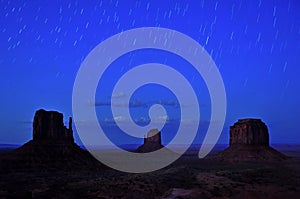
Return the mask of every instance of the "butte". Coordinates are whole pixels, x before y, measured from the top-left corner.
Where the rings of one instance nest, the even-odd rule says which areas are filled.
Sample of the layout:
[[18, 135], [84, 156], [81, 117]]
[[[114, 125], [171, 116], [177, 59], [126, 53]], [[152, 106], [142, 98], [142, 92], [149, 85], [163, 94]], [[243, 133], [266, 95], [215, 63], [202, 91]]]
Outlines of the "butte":
[[161, 139], [161, 132], [156, 129], [151, 129], [144, 138], [144, 144], [137, 148], [136, 152], [141, 153], [146, 153], [155, 151], [160, 149], [164, 147], [162, 144]]
[[63, 124], [63, 114], [55, 111], [46, 111], [41, 109], [41, 110], [36, 111], [33, 123], [33, 139], [26, 143], [22, 146], [6, 154], [2, 154], [0, 158], [1, 163], [0, 168], [1, 171], [23, 171], [31, 170], [36, 171], [59, 170], [79, 170], [88, 168], [89, 169], [98, 169], [101, 164], [86, 151], [81, 148], [74, 142], [72, 126], [72, 119], [70, 116], [68, 128]]
[[232, 162], [247, 161], [268, 161], [266, 162], [282, 161], [288, 159], [288, 157], [279, 152], [271, 147], [270, 148], [269, 141], [269, 134], [268, 129], [264, 122], [261, 121], [261, 119], [254, 119], [249, 118], [245, 119], [239, 119], [234, 125], [230, 127], [230, 140], [229, 147], [217, 155], [221, 160], [226, 161]]

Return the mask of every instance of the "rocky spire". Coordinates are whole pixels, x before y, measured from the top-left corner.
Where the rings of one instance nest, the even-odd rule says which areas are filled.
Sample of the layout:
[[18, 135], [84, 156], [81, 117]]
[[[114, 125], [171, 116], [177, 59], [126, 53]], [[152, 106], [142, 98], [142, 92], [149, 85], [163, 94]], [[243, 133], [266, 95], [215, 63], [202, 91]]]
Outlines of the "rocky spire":
[[69, 130], [72, 130], [72, 117], [69, 117]]

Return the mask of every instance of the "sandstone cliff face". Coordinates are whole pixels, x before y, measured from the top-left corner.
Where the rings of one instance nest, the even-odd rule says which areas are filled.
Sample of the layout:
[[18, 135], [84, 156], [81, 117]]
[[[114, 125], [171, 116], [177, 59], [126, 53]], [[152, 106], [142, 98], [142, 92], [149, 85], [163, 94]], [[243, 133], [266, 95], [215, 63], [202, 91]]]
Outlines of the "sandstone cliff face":
[[136, 151], [136, 152], [143, 153], [152, 152], [160, 149], [164, 147], [163, 146], [161, 142], [161, 132], [158, 131], [158, 129], [153, 129], [148, 132], [146, 137], [144, 139], [144, 144], [139, 147]]
[[231, 162], [248, 161], [280, 161], [288, 159], [287, 157], [269, 146], [269, 135], [267, 126], [259, 119], [253, 119], [247, 118], [249, 119], [239, 119], [234, 125], [230, 127], [230, 136], [229, 147], [223, 151], [218, 154], [218, 158], [222, 160]]
[[256, 145], [269, 146], [269, 135], [267, 126], [259, 119], [239, 119], [234, 125], [230, 127], [230, 146], [235, 145]]
[[69, 121], [69, 128], [66, 128], [63, 123], [63, 114], [60, 113], [55, 111], [46, 111], [41, 109], [41, 110], [36, 111], [34, 118], [33, 127], [33, 139], [34, 141], [45, 140], [52, 141], [50, 140], [59, 141], [74, 142], [73, 136], [72, 123], [72, 119], [70, 116]]

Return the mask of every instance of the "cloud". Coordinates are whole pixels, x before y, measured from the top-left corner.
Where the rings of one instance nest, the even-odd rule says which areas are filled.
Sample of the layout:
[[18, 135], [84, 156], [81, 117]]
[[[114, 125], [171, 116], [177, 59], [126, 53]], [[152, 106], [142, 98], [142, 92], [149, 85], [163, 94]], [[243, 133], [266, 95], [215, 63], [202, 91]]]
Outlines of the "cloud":
[[[150, 118], [145, 117], [133, 118], [132, 118], [135, 123], [139, 125], [146, 125], [150, 123], [150, 122], [157, 123], [169, 123], [167, 122], [171, 121], [167, 115], [162, 115], [164, 116], [159, 116], [153, 119], [153, 121], [150, 121]], [[109, 124], [116, 124], [116, 122], [128, 122], [130, 121], [129, 118], [127, 118], [123, 116], [119, 115], [121, 116], [116, 116], [112, 118], [105, 118], [102, 122], [102, 123]]]
[[106, 102], [98, 101], [93, 104], [90, 105], [101, 106], [111, 106], [111, 102]]
[[158, 104], [169, 106], [176, 108], [179, 108], [180, 106], [180, 104], [175, 100], [168, 100], [170, 101], [163, 100], [159, 100], [155, 102]]
[[134, 121], [136, 124], [141, 125], [145, 125], [149, 124], [150, 120], [150, 119], [145, 117], [141, 117], [139, 118], [135, 118]]
[[130, 101], [129, 105], [131, 106], [129, 107], [145, 107], [145, 108], [149, 106], [146, 102], [143, 102], [139, 100], [132, 100], [134, 101]]
[[[98, 101], [94, 102], [90, 101], [87, 103], [91, 106], [107, 106], [122, 107], [139, 108], [137, 107], [148, 108], [152, 105], [157, 104], [164, 106], [166, 106], [176, 108], [180, 108], [180, 104], [175, 100], [163, 100], [163, 99], [152, 101], [144, 101], [137, 99], [132, 99], [134, 100], [130, 100], [129, 105], [127, 102], [123, 101], [109, 102], [111, 101]], [[188, 105], [183, 105], [181, 106], [185, 107]]]
[[157, 116], [159, 117], [155, 118], [155, 122], [159, 122], [159, 123], [167, 121], [165, 122], [168, 122], [169, 118], [167, 115], [162, 115], [164, 116]]
[[127, 120], [127, 118], [123, 116], [116, 116], [112, 119], [114, 119], [114, 121], [119, 122], [123, 122]]
[[169, 117], [166, 115], [162, 116], [159, 116], [153, 119], [153, 121], [150, 121], [150, 118], [141, 117], [139, 118], [135, 118], [134, 121], [138, 124], [149, 124], [150, 122], [157, 123], [168, 123], [169, 121]]
[[126, 96], [127, 95], [123, 92], [119, 92], [121, 93], [116, 93], [112, 94], [111, 98], [121, 98]]
[[136, 100], [132, 100], [128, 103], [123, 101], [118, 102], [114, 102], [112, 103], [109, 101], [99, 101], [93, 102], [95, 103], [90, 102], [89, 105], [94, 106], [92, 105], [99, 106], [106, 106], [123, 107], [129, 107], [133, 108], [140, 107], [144, 107], [144, 108], [148, 107], [148, 104], [142, 101], [135, 99]]

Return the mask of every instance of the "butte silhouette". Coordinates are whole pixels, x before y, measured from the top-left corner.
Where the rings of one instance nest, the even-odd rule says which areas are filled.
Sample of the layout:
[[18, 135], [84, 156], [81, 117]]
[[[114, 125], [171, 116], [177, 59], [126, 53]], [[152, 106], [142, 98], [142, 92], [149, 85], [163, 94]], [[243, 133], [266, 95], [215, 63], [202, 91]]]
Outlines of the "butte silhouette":
[[279, 152], [271, 147], [270, 148], [269, 141], [269, 134], [268, 129], [264, 122], [261, 121], [261, 119], [254, 119], [249, 118], [245, 119], [239, 119], [234, 125], [230, 127], [230, 146], [226, 149], [218, 154], [218, 158], [222, 160], [231, 162], [246, 161], [282, 161], [288, 159], [288, 157]]
[[144, 138], [144, 144], [137, 148], [136, 152], [141, 153], [146, 153], [155, 151], [160, 149], [164, 147], [162, 144], [161, 139], [161, 132], [156, 129], [151, 129]]
[[41, 110], [36, 111], [33, 123], [33, 139], [26, 143], [21, 147], [1, 156], [1, 163], [0, 167], [1, 171], [30, 170], [37, 170], [41, 171], [50, 169], [61, 170], [80, 169], [88, 167], [93, 169], [100, 165], [97, 160], [92, 157], [88, 152], [82, 149], [74, 142], [72, 126], [72, 117], [69, 118], [69, 124], [68, 129], [63, 123], [63, 114], [55, 111], [46, 111], [41, 109]]

